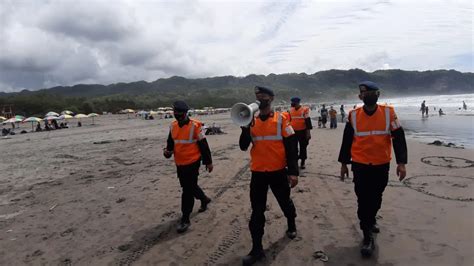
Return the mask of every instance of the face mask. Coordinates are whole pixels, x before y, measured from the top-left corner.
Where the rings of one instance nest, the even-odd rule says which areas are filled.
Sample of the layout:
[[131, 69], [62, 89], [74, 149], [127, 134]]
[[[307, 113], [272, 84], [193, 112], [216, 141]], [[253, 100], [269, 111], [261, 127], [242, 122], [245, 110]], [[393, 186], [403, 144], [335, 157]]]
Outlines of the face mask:
[[291, 103], [291, 107], [296, 107], [297, 104], [295, 103]]
[[270, 104], [270, 100], [266, 99], [267, 100], [260, 100], [260, 102], [259, 109], [262, 110], [267, 108]]
[[377, 103], [378, 99], [378, 96], [375, 94], [368, 94], [370, 95], [365, 95], [363, 99], [364, 104], [367, 106], [373, 106]]
[[181, 114], [174, 113], [174, 115], [175, 119], [179, 122], [184, 121], [186, 119], [186, 115], [185, 113]]

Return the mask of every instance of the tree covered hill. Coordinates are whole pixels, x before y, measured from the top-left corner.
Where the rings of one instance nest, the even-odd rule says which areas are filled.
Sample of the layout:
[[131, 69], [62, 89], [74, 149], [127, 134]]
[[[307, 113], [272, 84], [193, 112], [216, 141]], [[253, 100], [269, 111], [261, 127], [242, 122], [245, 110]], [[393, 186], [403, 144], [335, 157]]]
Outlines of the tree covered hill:
[[474, 93], [474, 73], [464, 73], [452, 70], [418, 71], [388, 70], [380, 70], [373, 72], [368, 72], [358, 69], [351, 70], [334, 70], [322, 71], [311, 74], [299, 73], [259, 75], [254, 74], [243, 77], [226, 76], [192, 79], [175, 76], [168, 78], [161, 78], [152, 82], [141, 81], [106, 85], [94, 84], [80, 84], [72, 86], [61, 86], [33, 91], [26, 90], [15, 93], [0, 93], [0, 106], [4, 104], [13, 104], [16, 113], [26, 115], [39, 115], [51, 110], [59, 111], [67, 109], [77, 112], [100, 112], [104, 111], [115, 112], [125, 108], [150, 109], [162, 106], [169, 106], [175, 99], [185, 99], [192, 107], [199, 108], [204, 106], [229, 107], [236, 102], [243, 101], [247, 102], [253, 100], [253, 86], [260, 85], [272, 87], [276, 92], [278, 101], [287, 101], [292, 96], [298, 95], [306, 100], [317, 101], [340, 99], [354, 99], [357, 94], [357, 83], [364, 80], [370, 80], [378, 83], [382, 89], [383, 94], [389, 96], [430, 95], [466, 93]]

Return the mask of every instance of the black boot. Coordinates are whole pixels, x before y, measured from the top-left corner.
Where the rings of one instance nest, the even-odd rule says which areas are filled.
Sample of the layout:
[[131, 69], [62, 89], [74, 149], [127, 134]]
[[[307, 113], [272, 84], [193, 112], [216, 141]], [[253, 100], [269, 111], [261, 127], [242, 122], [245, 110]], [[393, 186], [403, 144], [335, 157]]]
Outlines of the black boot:
[[305, 166], [305, 159], [301, 159], [301, 164], [300, 168], [303, 169], [307, 168]]
[[201, 201], [201, 207], [199, 208], [198, 212], [203, 212], [207, 210], [207, 206], [211, 201], [211, 199], [206, 197], [206, 199], [202, 200]]
[[183, 233], [187, 231], [190, 226], [190, 222], [189, 217], [184, 217], [184, 215], [177, 227], [177, 232], [179, 233]]
[[361, 249], [360, 251], [362, 256], [365, 257], [371, 257], [372, 254], [375, 248], [375, 244], [373, 236], [371, 230], [367, 230], [363, 232], [364, 236], [364, 237]]
[[297, 235], [296, 225], [295, 222], [295, 218], [289, 218], [288, 221], [288, 230], [286, 232], [287, 237], [291, 239], [294, 239]]
[[380, 229], [377, 224], [374, 224], [372, 228], [372, 232], [375, 233], [380, 233]]
[[265, 254], [262, 248], [257, 249], [253, 248], [248, 255], [243, 257], [242, 260], [242, 265], [246, 266], [247, 265], [252, 265], [261, 260], [265, 259]]

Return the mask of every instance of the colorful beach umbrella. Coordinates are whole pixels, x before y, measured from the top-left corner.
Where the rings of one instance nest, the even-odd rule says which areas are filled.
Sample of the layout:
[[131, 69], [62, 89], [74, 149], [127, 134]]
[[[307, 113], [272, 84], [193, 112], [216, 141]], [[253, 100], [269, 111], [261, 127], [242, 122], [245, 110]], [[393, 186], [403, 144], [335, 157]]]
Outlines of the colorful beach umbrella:
[[52, 112], [48, 112], [46, 115], [46, 117], [53, 116], [59, 116], [59, 114], [55, 112], [50, 111]]
[[83, 118], [87, 118], [88, 116], [84, 114], [78, 114], [74, 116], [74, 118], [78, 118], [79, 119]]
[[24, 119], [20, 119], [18, 118], [15, 117], [11, 118], [3, 122], [4, 124], [7, 123], [17, 123], [22, 121]]
[[74, 113], [73, 112], [68, 110], [65, 110], [60, 113], [63, 115], [73, 115]]
[[33, 132], [34, 130], [34, 122], [40, 123], [42, 120], [42, 119], [35, 117], [31, 117], [24, 119], [23, 122], [31, 122], [32, 130]]
[[92, 124], [94, 124], [94, 118], [100, 116], [96, 113], [91, 113], [86, 116], [93, 118], [92, 119]]
[[56, 116], [46, 116], [43, 120], [51, 121], [52, 120], [57, 120], [60, 118]]
[[65, 119], [69, 119], [74, 118], [72, 115], [66, 114], [63, 114], [57, 118], [61, 120]]

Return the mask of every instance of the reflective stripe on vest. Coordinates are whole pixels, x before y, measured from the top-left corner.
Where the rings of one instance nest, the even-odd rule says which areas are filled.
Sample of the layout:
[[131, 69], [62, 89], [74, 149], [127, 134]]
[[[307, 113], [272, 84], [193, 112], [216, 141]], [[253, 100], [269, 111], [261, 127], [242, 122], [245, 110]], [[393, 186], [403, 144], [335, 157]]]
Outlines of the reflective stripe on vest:
[[278, 113], [277, 128], [277, 133], [276, 135], [266, 136], [252, 136], [252, 141], [257, 142], [255, 141], [273, 140], [283, 140], [281, 132], [282, 118], [281, 114]]
[[357, 121], [356, 116], [357, 111], [352, 112], [351, 118], [354, 131], [354, 136], [358, 136], [360, 137], [374, 135], [390, 135], [390, 108], [384, 106], [385, 110], [385, 122], [386, 124], [385, 131], [366, 131], [360, 132], [357, 130], [356, 121]]
[[189, 144], [197, 142], [197, 140], [193, 139], [194, 128], [195, 126], [192, 120], [191, 122], [190, 120], [191, 126], [189, 134], [189, 139], [185, 140], [174, 140], [175, 143], [184, 144]]

